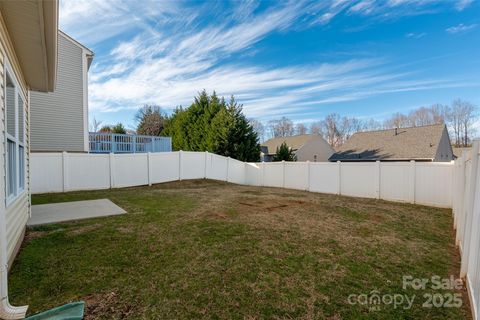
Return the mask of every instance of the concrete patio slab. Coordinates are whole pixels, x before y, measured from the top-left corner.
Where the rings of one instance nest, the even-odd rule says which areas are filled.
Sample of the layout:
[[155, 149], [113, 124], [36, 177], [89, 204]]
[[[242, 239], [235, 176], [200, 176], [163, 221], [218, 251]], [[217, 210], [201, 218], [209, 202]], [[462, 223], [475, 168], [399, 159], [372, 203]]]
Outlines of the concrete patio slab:
[[127, 212], [115, 204], [108, 199], [100, 199], [96, 200], [80, 201], [37, 205], [32, 205], [32, 216], [27, 223], [28, 226], [40, 225], [45, 224], [76, 220], [114, 215], [124, 214]]

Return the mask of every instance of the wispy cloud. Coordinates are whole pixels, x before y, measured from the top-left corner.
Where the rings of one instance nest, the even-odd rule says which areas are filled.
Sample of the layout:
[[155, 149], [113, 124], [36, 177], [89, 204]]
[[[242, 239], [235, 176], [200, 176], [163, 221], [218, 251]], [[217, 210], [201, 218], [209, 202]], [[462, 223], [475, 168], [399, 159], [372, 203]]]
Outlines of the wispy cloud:
[[[221, 95], [235, 95], [240, 102], [244, 103], [247, 115], [262, 118], [274, 117], [279, 113], [312, 112], [312, 108], [323, 104], [357, 100], [367, 97], [392, 92], [423, 90], [453, 86], [454, 80], [431, 80], [392, 68], [386, 59], [353, 59], [349, 57], [333, 62], [304, 62], [288, 66], [281, 66], [267, 62], [253, 64], [248, 59], [242, 60], [238, 56], [248, 56], [249, 52], [261, 50], [255, 46], [271, 34], [282, 34], [298, 28], [331, 24], [340, 14], [365, 15], [384, 18], [394, 11], [396, 16], [410, 12], [412, 7], [427, 6], [435, 1], [392, 0], [388, 1], [361, 0], [357, 1], [336, 0], [315, 2], [295, 1], [260, 7], [258, 2], [247, 1], [226, 10], [220, 2], [204, 6], [196, 3], [194, 7], [185, 7], [183, 3], [170, 1], [159, 4], [153, 0], [136, 5], [129, 1], [116, 0], [108, 2], [98, 0], [80, 1], [62, 1], [60, 24], [65, 30], [88, 45], [92, 45], [103, 53], [96, 56], [90, 72], [90, 109], [99, 112], [112, 112], [137, 108], [146, 103], [155, 103], [167, 108], [188, 104], [200, 90], [216, 91]], [[409, 33], [404, 36], [411, 38], [422, 38], [426, 33]], [[203, 15], [209, 15], [208, 23], [199, 18]], [[85, 24], [95, 16], [95, 25]]]
[[447, 33], [454, 34], [464, 32], [473, 29], [477, 27], [477, 24], [474, 24], [466, 25], [462, 23], [458, 24], [458, 25], [447, 28], [446, 31]]
[[473, 0], [458, 0], [455, 6], [458, 11], [462, 11], [463, 10], [469, 6], [473, 3]]
[[408, 38], [419, 39], [424, 37], [428, 34], [424, 32], [419, 33], [411, 32], [412, 33], [408, 33], [404, 36]]

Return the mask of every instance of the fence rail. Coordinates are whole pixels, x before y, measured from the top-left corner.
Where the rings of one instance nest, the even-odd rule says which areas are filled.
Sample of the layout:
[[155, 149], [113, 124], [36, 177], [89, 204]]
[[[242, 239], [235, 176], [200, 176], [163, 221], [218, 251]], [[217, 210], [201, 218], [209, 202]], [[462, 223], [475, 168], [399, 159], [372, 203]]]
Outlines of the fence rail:
[[206, 152], [179, 152], [130, 154], [33, 153], [31, 157], [32, 177], [32, 193], [55, 192], [88, 189], [111, 188], [142, 185], [185, 179], [207, 178], [249, 185], [279, 187], [352, 196], [373, 198], [445, 207], [452, 207], [452, 187], [453, 163], [379, 162], [362, 163], [296, 162], [246, 163]]
[[91, 132], [89, 135], [89, 149], [91, 153], [135, 153], [158, 152], [168, 152], [172, 150], [170, 137], [161, 137], [153, 136], [135, 135]]

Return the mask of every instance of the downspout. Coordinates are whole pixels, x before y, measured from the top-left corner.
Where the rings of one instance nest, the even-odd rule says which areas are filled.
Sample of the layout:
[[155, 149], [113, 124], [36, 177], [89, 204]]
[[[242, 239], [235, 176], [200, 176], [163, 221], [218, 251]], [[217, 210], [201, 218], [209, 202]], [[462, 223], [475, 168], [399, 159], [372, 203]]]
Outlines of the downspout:
[[8, 297], [8, 268], [6, 232], [5, 208], [3, 207], [0, 214], [0, 319], [8, 320], [17, 319], [25, 319], [26, 313], [28, 306], [15, 307], [10, 305]]

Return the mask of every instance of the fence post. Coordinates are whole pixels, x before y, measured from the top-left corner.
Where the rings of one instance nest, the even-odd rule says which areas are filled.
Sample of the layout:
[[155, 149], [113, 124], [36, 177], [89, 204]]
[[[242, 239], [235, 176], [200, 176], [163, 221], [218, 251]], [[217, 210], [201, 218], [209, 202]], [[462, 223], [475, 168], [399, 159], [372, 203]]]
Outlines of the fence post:
[[151, 164], [152, 166], [151, 156], [151, 152], [148, 152], [147, 155], [147, 160], [148, 176], [148, 185], [150, 186], [152, 185], [152, 181], [151, 176], [152, 169]]
[[226, 178], [226, 182], [229, 182], [229, 169], [230, 157], [227, 157], [227, 165]]
[[376, 168], [375, 169], [375, 195], [376, 199], [380, 199], [381, 183], [381, 162], [377, 160], [375, 163]]
[[180, 150], [179, 153], [179, 181], [183, 180], [182, 179], [182, 164], [181, 166], [182, 160], [182, 150]]
[[262, 161], [261, 172], [261, 185], [262, 187], [265, 186], [265, 163], [266, 162]]
[[415, 183], [416, 175], [416, 165], [415, 160], [411, 160], [410, 162], [409, 173], [410, 178], [409, 193], [410, 193], [409, 196], [410, 203], [415, 204], [416, 200], [415, 199], [415, 193], [416, 181]]
[[340, 195], [342, 194], [341, 181], [341, 161], [337, 161], [337, 175], [338, 179], [337, 194]]
[[283, 175], [282, 184], [282, 188], [285, 188], [285, 171], [286, 167], [285, 160], [282, 160], [282, 177]]
[[114, 154], [112, 151], [109, 155], [109, 159], [110, 183], [110, 188], [114, 188], [115, 184], [114, 177]]
[[63, 189], [62, 187], [63, 192], [66, 192], [68, 189], [68, 155], [66, 151], [62, 152], [62, 166], [63, 184]]
[[205, 160], [204, 175], [204, 179], [208, 178], [207, 177], [207, 163], [208, 155], [208, 151], [205, 151]]
[[456, 238], [456, 242], [458, 246], [461, 243], [463, 243], [464, 228], [465, 214], [464, 206], [466, 185], [466, 162], [467, 152], [463, 151], [461, 157], [456, 161], [459, 161], [458, 176], [459, 180], [457, 194], [458, 192], [458, 204], [457, 209], [455, 214], [457, 222], [456, 229], [457, 227]]
[[307, 171], [307, 182], [306, 191], [310, 191], [310, 161], [308, 160], [306, 161]]
[[245, 160], [244, 163], [244, 168], [243, 172], [244, 172], [243, 178], [245, 179], [243, 179], [244, 183], [242, 184], [249, 185], [247, 182], [247, 172], [248, 164]]
[[111, 152], [114, 153], [116, 152], [116, 143], [114, 138], [115, 138], [114, 134], [112, 132], [111, 137]]
[[475, 202], [479, 157], [479, 145], [480, 141], [474, 141], [472, 146], [471, 161], [470, 186], [466, 195], [466, 202], [464, 228], [464, 242], [462, 246], [462, 253], [461, 262], [460, 277], [465, 277], [467, 274], [469, 263], [470, 254], [471, 254], [470, 250], [472, 242], [472, 227], [474, 211], [473, 211]]

